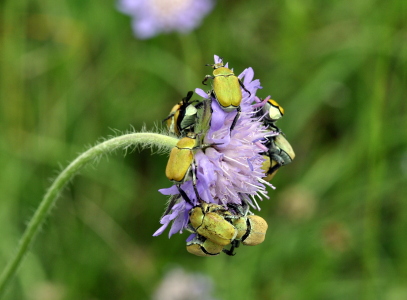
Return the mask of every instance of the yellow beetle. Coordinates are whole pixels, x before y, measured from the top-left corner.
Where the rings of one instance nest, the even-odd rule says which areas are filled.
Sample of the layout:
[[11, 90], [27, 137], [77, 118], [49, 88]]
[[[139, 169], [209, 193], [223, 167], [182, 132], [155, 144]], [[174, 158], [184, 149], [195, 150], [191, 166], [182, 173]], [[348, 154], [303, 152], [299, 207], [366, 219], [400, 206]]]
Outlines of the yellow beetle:
[[179, 140], [177, 144], [171, 151], [169, 159], [167, 164], [165, 173], [168, 179], [177, 183], [181, 183], [189, 179], [191, 167], [193, 163], [194, 159], [194, 154], [193, 150], [197, 147], [197, 142], [196, 135], [190, 133], [189, 135]]
[[259, 216], [251, 214], [252, 215], [248, 215], [249, 211], [249, 207], [246, 201], [242, 201], [242, 205], [232, 204], [228, 204], [228, 212], [231, 214], [225, 215], [226, 219], [230, 220], [230, 221], [237, 231], [236, 237], [231, 243], [230, 249], [223, 249], [223, 252], [231, 256], [235, 255], [233, 252], [235, 248], [239, 247], [240, 243], [244, 245], [252, 246], [260, 244], [264, 241], [266, 232], [268, 227], [267, 223], [264, 219]]
[[262, 217], [255, 215], [249, 215], [246, 219], [246, 223], [247, 227], [246, 231], [241, 238], [242, 243], [245, 245], [253, 246], [262, 243], [265, 239], [265, 235], [268, 228], [268, 224], [267, 223]]
[[268, 154], [271, 160], [275, 162], [275, 164], [272, 163], [271, 167], [267, 173], [271, 174], [276, 170], [282, 166], [291, 163], [295, 157], [295, 153], [292, 147], [285, 137], [281, 134], [276, 136], [269, 139], [270, 142]]
[[262, 170], [264, 171], [265, 175], [262, 179], [269, 181], [273, 178], [276, 173], [281, 166], [286, 165], [292, 162], [295, 157], [295, 153], [292, 147], [283, 134], [280, 133], [278, 136], [269, 137], [267, 142], [265, 145], [269, 150], [261, 155], [264, 159], [262, 166]]
[[264, 161], [261, 167], [265, 174], [265, 177], [263, 177], [264, 180], [269, 181], [272, 179], [277, 172], [279, 167], [278, 165], [276, 169], [277, 162], [274, 160], [270, 159], [270, 157], [266, 155], [263, 155]]
[[243, 201], [242, 205], [230, 204], [227, 206], [237, 213], [225, 217], [231, 219], [233, 225], [236, 229], [238, 231], [235, 239], [242, 242], [245, 245], [256, 245], [261, 243], [264, 241], [266, 232], [268, 227], [267, 223], [262, 217], [252, 214], [248, 215], [249, 211], [249, 207], [247, 203]]
[[247, 93], [251, 94], [244, 86], [240, 79], [236, 76], [232, 70], [224, 66], [222, 61], [213, 65], [209, 64], [206, 65], [214, 68], [213, 75], [206, 75], [202, 83], [205, 84], [208, 79], [212, 79], [213, 94], [215, 98], [223, 110], [227, 112], [232, 111], [236, 109], [237, 113], [234, 119], [230, 128], [230, 132], [234, 128], [239, 117], [241, 109], [240, 110], [240, 105], [242, 98], [242, 93], [240, 87], [242, 87]]
[[[171, 150], [165, 173], [168, 179], [176, 183], [178, 189], [180, 194], [184, 200], [192, 204], [192, 202], [188, 197], [186, 193], [181, 189], [179, 185], [188, 180], [192, 178], [193, 187], [198, 201], [200, 198], [196, 186], [197, 181], [196, 177], [194, 159], [194, 150], [198, 148], [204, 149], [209, 147], [209, 145], [198, 145], [197, 136], [194, 132], [189, 132], [186, 137], [181, 138], [173, 149]], [[210, 145], [210, 146], [216, 145], [218, 144], [214, 143]]]
[[225, 219], [225, 216], [230, 214], [223, 206], [214, 204], [210, 204], [202, 202], [200, 206], [195, 206], [190, 212], [190, 222], [195, 231], [200, 235], [205, 237], [218, 245], [225, 246], [231, 243], [235, 238], [237, 234], [237, 231], [234, 226], [230, 222]]
[[188, 244], [186, 245], [187, 251], [195, 255], [200, 256], [214, 256], [219, 255], [223, 248], [223, 246], [219, 245], [208, 239], [198, 234], [190, 241], [186, 243]]

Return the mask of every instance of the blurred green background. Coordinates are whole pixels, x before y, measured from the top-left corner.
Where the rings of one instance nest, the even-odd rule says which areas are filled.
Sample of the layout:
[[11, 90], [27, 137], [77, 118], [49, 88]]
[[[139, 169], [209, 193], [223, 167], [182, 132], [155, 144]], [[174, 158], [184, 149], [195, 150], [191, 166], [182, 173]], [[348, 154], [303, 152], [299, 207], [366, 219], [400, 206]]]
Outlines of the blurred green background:
[[261, 215], [269, 224], [266, 242], [256, 247], [240, 247], [235, 258], [224, 255], [210, 258], [195, 257], [185, 251], [186, 233], [167, 239], [167, 233], [153, 238], [167, 199], [156, 190], [171, 186], [164, 174], [167, 155], [153, 155], [147, 150], [125, 154], [120, 151], [83, 172], [74, 179], [62, 195], [5, 295], [5, 299], [53, 300], [68, 299], [150, 299], [167, 272], [174, 267], [204, 274], [213, 279], [215, 299], [274, 299], [278, 300], [319, 299], [407, 299], [407, 78], [407, 1], [356, 1], [277, 0], [271, 1], [219, 1], [197, 30], [187, 35], [169, 34], [142, 41], [133, 37], [129, 17], [115, 11], [115, 1], [54, 1], [50, 0], [0, 1], [0, 192], [0, 269], [11, 258], [27, 223], [56, 174], [81, 152], [101, 138], [117, 134], [112, 130], [153, 129], [188, 91], [201, 86], [202, 78], [212, 70], [204, 64], [212, 63], [214, 53], [224, 57], [238, 74], [250, 65], [264, 88], [257, 93], [261, 98], [270, 95], [285, 108], [286, 114], [279, 123], [297, 154], [294, 163], [280, 170], [272, 182], [277, 188], [262, 205]]

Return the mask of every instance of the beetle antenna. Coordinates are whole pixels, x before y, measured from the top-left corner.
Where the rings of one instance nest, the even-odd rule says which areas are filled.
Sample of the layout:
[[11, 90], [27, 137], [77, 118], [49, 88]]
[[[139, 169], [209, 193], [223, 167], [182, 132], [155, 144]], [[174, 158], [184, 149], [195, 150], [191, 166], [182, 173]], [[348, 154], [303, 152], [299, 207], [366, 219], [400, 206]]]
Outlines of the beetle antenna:
[[240, 245], [240, 241], [235, 240], [233, 241], [232, 241], [231, 245], [232, 245], [230, 249], [229, 250], [225, 249], [222, 250], [224, 253], [230, 256], [233, 256], [237, 253], [233, 253], [234, 249], [239, 247]]
[[239, 105], [237, 108], [237, 112], [232, 122], [232, 124], [230, 128], [230, 133], [229, 131], [230, 135], [235, 126], [237, 122], [237, 121], [239, 118], [241, 111], [241, 109]]
[[163, 123], [175, 115], [175, 113], [170, 114], [169, 116], [162, 120], [162, 124]]

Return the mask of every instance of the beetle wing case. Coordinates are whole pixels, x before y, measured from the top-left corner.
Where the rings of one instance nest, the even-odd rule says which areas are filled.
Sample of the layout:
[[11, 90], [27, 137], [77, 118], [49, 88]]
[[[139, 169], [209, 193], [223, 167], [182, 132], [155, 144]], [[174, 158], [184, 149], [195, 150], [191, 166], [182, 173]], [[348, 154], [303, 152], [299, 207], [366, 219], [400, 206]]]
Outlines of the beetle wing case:
[[220, 76], [214, 80], [213, 85], [214, 91], [217, 99], [219, 103], [225, 111], [232, 111], [236, 109], [240, 105], [242, 98], [242, 94], [239, 83], [238, 78], [234, 76], [230, 76], [226, 77]]

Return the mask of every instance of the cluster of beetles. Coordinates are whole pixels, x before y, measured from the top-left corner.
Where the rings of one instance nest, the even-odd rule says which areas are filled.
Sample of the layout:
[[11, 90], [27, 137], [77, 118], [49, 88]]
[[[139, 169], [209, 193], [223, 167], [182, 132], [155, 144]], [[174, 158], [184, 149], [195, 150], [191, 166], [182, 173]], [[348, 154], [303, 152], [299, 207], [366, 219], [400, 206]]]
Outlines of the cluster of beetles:
[[[197, 133], [205, 119], [210, 123], [211, 105], [211, 99], [215, 99], [223, 110], [227, 112], [237, 111], [230, 128], [230, 133], [234, 128], [240, 114], [240, 106], [242, 99], [242, 90], [250, 93], [236, 75], [221, 62], [210, 65], [214, 70], [212, 75], [206, 75], [202, 83], [206, 84], [207, 80], [212, 79], [212, 88], [208, 93], [211, 97], [206, 100], [191, 100], [194, 92], [190, 91], [178, 104], [173, 107], [169, 115], [164, 121], [170, 134], [179, 137], [177, 145], [172, 149], [166, 168], [166, 176], [178, 187], [179, 195], [171, 198], [165, 214], [167, 214], [178, 200], [182, 198], [193, 206], [189, 213], [189, 222], [187, 229], [195, 234], [193, 239], [188, 241], [186, 247], [188, 252], [200, 256], [214, 256], [223, 252], [229, 255], [234, 255], [234, 251], [240, 244], [253, 246], [263, 243], [268, 226], [266, 221], [261, 217], [250, 212], [248, 203], [243, 200], [241, 205], [231, 204], [225, 206], [200, 201], [199, 205], [194, 206], [185, 192], [180, 188], [181, 184], [188, 180], [192, 180], [197, 199], [200, 199], [196, 187], [196, 180], [194, 156], [194, 149], [202, 149], [214, 145], [204, 145], [201, 136]], [[257, 110], [254, 117], [261, 121], [270, 131], [278, 134], [267, 137], [262, 154], [264, 161], [262, 168], [265, 174], [263, 179], [269, 181], [273, 178], [279, 168], [291, 162], [295, 156], [294, 151], [282, 132], [275, 124], [284, 114], [284, 110], [277, 102], [268, 97], [263, 100], [256, 97], [258, 101]]]

